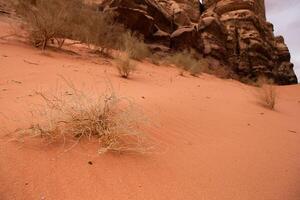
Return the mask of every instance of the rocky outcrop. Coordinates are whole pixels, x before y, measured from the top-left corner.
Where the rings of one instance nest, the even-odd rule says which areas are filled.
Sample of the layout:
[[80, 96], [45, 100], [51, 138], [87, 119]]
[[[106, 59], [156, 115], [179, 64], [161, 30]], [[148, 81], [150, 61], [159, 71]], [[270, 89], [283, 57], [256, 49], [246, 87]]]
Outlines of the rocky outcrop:
[[273, 25], [266, 21], [265, 13], [264, 0], [204, 0], [204, 9], [201, 13], [200, 5], [198, 0], [104, 0], [100, 7], [105, 10], [112, 9], [118, 13], [118, 20], [129, 28], [144, 35], [145, 41], [155, 47], [166, 47], [157, 49], [163, 49], [180, 50], [192, 48], [196, 50], [201, 56], [215, 58], [225, 65], [229, 66], [234, 73], [240, 78], [254, 80], [263, 75], [273, 79], [277, 84], [293, 84], [298, 82], [293, 70], [293, 65], [290, 61], [290, 54], [288, 49], [284, 42], [283, 37], [275, 37], [273, 33]]

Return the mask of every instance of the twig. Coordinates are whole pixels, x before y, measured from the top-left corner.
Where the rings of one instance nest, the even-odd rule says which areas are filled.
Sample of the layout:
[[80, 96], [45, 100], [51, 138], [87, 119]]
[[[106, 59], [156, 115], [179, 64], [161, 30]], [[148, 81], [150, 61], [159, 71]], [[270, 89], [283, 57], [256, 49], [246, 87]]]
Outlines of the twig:
[[287, 130], [292, 133], [296, 133], [298, 132], [291, 130]]
[[40, 65], [37, 63], [31, 62], [24, 59], [23, 61], [26, 63], [33, 65]]

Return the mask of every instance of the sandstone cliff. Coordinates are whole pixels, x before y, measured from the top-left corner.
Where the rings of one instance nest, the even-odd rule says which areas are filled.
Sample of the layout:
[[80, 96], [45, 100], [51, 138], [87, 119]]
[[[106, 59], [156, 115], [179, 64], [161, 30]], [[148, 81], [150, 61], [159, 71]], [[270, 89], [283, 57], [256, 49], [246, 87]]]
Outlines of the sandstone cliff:
[[203, 5], [197, 0], [104, 0], [100, 6], [101, 9], [113, 9], [119, 14], [117, 19], [129, 28], [144, 35], [145, 41], [151, 45], [153, 49], [162, 51], [177, 50], [192, 48], [196, 50], [201, 56], [214, 58], [218, 60], [223, 64], [229, 66], [232, 70], [239, 78], [255, 80], [258, 76], [263, 75], [273, 79], [278, 84], [292, 84], [297, 83], [297, 79], [293, 70], [293, 65], [290, 61], [290, 54], [283, 38], [274, 36], [272, 24], [266, 21], [265, 12], [264, 0], [204, 0]]

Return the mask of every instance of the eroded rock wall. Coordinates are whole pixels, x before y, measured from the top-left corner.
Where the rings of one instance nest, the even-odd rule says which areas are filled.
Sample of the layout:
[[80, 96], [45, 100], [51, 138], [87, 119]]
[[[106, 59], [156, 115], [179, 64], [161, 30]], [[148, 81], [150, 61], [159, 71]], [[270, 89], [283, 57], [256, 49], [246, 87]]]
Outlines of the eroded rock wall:
[[275, 37], [273, 33], [273, 25], [266, 21], [265, 15], [264, 2], [263, 0], [219, 0], [215, 1], [211, 1], [206, 11], [208, 13], [215, 13], [215, 17], [221, 22], [220, 25], [225, 27], [227, 36], [226, 41], [227, 62], [236, 73], [241, 77], [245, 77], [250, 79], [254, 79], [261, 75], [264, 75], [273, 79], [277, 84], [284, 84], [297, 83], [297, 79], [293, 70], [293, 65], [290, 61], [290, 55], [287, 46], [285, 45], [283, 37]]
[[181, 50], [191, 48], [195, 49], [198, 53], [205, 57], [213, 57], [229, 67], [239, 78], [243, 78], [255, 80], [258, 76], [265, 75], [272, 79], [279, 84], [292, 84], [298, 82], [293, 70], [293, 65], [290, 61], [290, 54], [282, 36], [275, 37], [273, 33], [273, 25], [266, 21], [265, 12], [264, 0], [204, 0], [203, 9], [201, 13], [200, 5], [198, 0], [105, 0], [102, 4], [103, 9], [113, 9], [119, 13], [118, 19], [129, 28], [144, 35], [146, 42], [150, 44], [156, 50]]

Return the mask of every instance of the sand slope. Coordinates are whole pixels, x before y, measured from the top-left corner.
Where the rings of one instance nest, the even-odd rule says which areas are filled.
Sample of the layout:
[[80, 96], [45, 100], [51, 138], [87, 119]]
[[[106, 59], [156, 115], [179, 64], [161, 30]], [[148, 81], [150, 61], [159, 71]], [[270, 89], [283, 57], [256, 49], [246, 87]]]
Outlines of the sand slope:
[[[178, 70], [169, 67], [152, 65], [146, 62], [139, 63], [137, 71], [130, 80], [121, 79], [114, 68], [109, 64], [110, 60], [101, 59], [94, 55], [87, 54], [83, 47], [71, 47], [81, 55], [50, 51], [43, 53], [15, 39], [0, 40], [0, 120], [1, 124], [0, 143], [0, 200], [23, 199], [80, 200], [84, 199], [123, 200], [127, 199], [136, 200], [248, 200], [300, 200], [300, 85], [276, 88], [279, 94], [278, 103], [275, 111], [270, 111], [257, 103], [256, 89], [232, 80], [223, 80], [207, 75], [202, 75], [198, 78], [178, 76]], [[153, 124], [147, 132], [157, 143], [157, 152], [149, 155], [96, 155], [97, 146], [93, 144], [80, 144], [70, 151], [62, 154], [63, 148], [59, 145], [47, 146], [31, 145], [14, 142], [9, 142], [4, 128], [15, 129], [23, 124], [27, 112], [36, 101], [35, 90], [51, 91], [61, 85], [62, 77], [71, 80], [77, 87], [91, 92], [104, 90], [108, 82], [112, 83], [117, 93], [130, 98], [140, 106]], [[0, 23], [1, 35], [5, 34], [5, 23]], [[88, 165], [89, 160], [94, 165]]]

